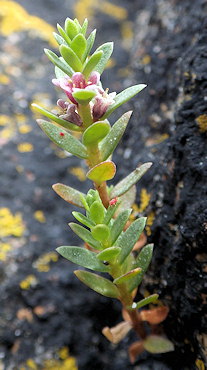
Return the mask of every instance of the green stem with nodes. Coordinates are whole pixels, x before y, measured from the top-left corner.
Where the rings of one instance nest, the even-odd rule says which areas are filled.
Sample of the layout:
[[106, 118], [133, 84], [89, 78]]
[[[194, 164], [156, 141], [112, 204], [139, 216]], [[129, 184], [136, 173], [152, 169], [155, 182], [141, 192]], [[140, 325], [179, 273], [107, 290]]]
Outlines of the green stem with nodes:
[[[134, 329], [137, 334], [141, 339], [145, 339], [147, 336], [147, 334], [145, 330], [143, 322], [139, 319], [139, 315], [137, 309], [129, 309], [128, 307], [132, 305], [133, 301], [133, 297], [131, 293], [129, 292], [128, 291], [126, 286], [124, 283], [117, 286], [118, 289], [120, 294], [120, 298], [119, 299], [123, 306], [123, 307], [129, 316]], [[110, 274], [114, 279], [119, 276], [123, 274], [121, 266], [115, 262], [112, 264], [111, 262], [110, 267]]]
[[[89, 147], [88, 148], [88, 154], [89, 158], [87, 161], [89, 168], [93, 168], [96, 165], [102, 162], [101, 155], [100, 151], [97, 144]], [[94, 182], [94, 186], [95, 188], [99, 193], [99, 195], [105, 208], [108, 208], [109, 204], [109, 196], [108, 194], [106, 182], [102, 182], [101, 184]]]
[[83, 126], [85, 129], [89, 127], [93, 122], [92, 114], [91, 113], [91, 109], [89, 104], [87, 105], [83, 105], [79, 104], [78, 107], [78, 112], [83, 122]]

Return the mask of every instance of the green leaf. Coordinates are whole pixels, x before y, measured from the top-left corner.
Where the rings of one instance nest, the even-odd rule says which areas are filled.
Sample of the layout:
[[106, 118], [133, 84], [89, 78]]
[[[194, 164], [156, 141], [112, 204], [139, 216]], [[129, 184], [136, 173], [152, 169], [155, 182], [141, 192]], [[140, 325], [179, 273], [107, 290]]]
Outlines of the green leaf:
[[86, 229], [80, 225], [79, 225], [75, 223], [69, 223], [69, 225], [74, 232], [75, 233], [85, 242], [95, 249], [101, 250], [103, 249], [99, 241], [95, 240], [90, 231]]
[[131, 207], [134, 203], [136, 199], [136, 187], [134, 184], [126, 193], [119, 197], [120, 203], [120, 205], [118, 209], [115, 214], [116, 217], [123, 211], [126, 209], [131, 208]]
[[119, 214], [119, 215], [115, 220], [113, 224], [111, 229], [111, 233], [110, 237], [111, 245], [113, 245], [123, 230], [130, 215], [132, 210], [130, 209], [128, 210], [126, 210]]
[[88, 78], [93, 70], [94, 70], [96, 65], [97, 65], [101, 58], [103, 54], [103, 51], [98, 51], [100, 52], [95, 52], [89, 59], [86, 63], [82, 72], [86, 79], [88, 79]]
[[94, 43], [96, 35], [96, 29], [92, 31], [87, 40], [87, 45], [84, 57], [87, 57], [89, 55]]
[[105, 225], [109, 224], [109, 223], [113, 217], [117, 210], [120, 204], [120, 203], [119, 199], [115, 205], [109, 205], [109, 208], [108, 206], [107, 211], [104, 218], [103, 223], [107, 224]]
[[106, 272], [108, 271], [108, 267], [106, 266], [98, 260], [96, 256], [97, 254], [86, 249], [80, 247], [72, 246], [61, 246], [56, 249], [57, 252], [64, 257], [70, 261], [79, 265], [83, 267], [88, 268], [92, 270], [102, 272]]
[[117, 278], [113, 281], [114, 284], [119, 285], [124, 283], [128, 283], [128, 281], [132, 279], [135, 275], [136, 276], [142, 272], [141, 268], [136, 268]]
[[96, 201], [94, 202], [93, 202], [90, 208], [90, 217], [92, 221], [96, 224], [100, 224], [104, 222], [103, 221], [105, 213], [105, 208], [101, 202], [97, 201]]
[[82, 138], [83, 144], [87, 146], [91, 146], [99, 142], [107, 135], [110, 130], [110, 126], [109, 123], [105, 122], [97, 122], [88, 127], [85, 131]]
[[55, 53], [47, 49], [44, 49], [45, 54], [46, 54], [50, 61], [54, 64], [69, 76], [72, 76], [74, 72], [72, 68], [67, 64], [60, 59]]
[[73, 215], [76, 219], [77, 220], [81, 223], [89, 228], [93, 228], [91, 227], [95, 226], [95, 223], [92, 221], [87, 217], [81, 213], [79, 212], [73, 211], [72, 213]]
[[103, 51], [103, 54], [100, 60], [96, 66], [94, 70], [101, 74], [104, 70], [107, 63], [113, 51], [113, 42], [109, 42], [105, 43], [96, 49], [96, 53], [98, 51]]
[[108, 109], [104, 115], [103, 118], [107, 118], [113, 111], [123, 104], [129, 100], [137, 94], [147, 86], [148, 85], [143, 84], [139, 84], [128, 88], [123, 91], [117, 95], [116, 96], [114, 99], [115, 102], [111, 105], [110, 105]]
[[114, 298], [118, 298], [119, 296], [119, 292], [116, 286], [110, 281], [96, 274], [81, 270], [78, 270], [74, 271], [75, 274], [78, 278], [81, 281], [90, 288], [100, 294], [107, 297]]
[[55, 192], [62, 198], [67, 202], [79, 207], [83, 208], [82, 198], [86, 199], [85, 198], [85, 194], [73, 188], [60, 183], [57, 183], [52, 186], [52, 187]]
[[60, 52], [62, 56], [64, 59], [72, 69], [76, 72], [81, 72], [83, 67], [81, 62], [80, 59], [79, 59], [71, 48], [65, 45], [61, 45], [60, 48]]
[[147, 162], [137, 168], [126, 177], [122, 180], [112, 189], [111, 196], [112, 198], [115, 197], [119, 196], [127, 192], [133, 185], [137, 183], [140, 179], [147, 171], [151, 166], [152, 164], [151, 162]]
[[71, 48], [81, 61], [83, 60], [83, 56], [84, 56], [86, 50], [87, 44], [85, 37], [84, 38], [83, 34], [78, 34], [72, 41], [70, 46]]
[[38, 123], [41, 128], [52, 141], [57, 145], [68, 152], [80, 158], [82, 158], [86, 159], [87, 157], [87, 151], [85, 147], [80, 141], [70, 134], [61, 128], [56, 126], [53, 124], [49, 122], [42, 120], [38, 119], [37, 121]]
[[116, 171], [116, 167], [114, 163], [111, 161], [104, 161], [106, 162], [102, 162], [90, 169], [86, 175], [89, 179], [97, 183], [98, 184], [100, 184], [105, 181], [112, 179], [114, 176]]
[[75, 22], [71, 19], [70, 18], [66, 18], [65, 23], [65, 30], [67, 34], [70, 38], [72, 40], [79, 32], [79, 28], [76, 23], [77, 22]]
[[[66, 78], [64, 77], [68, 78], [68, 75], [61, 70], [61, 69], [56, 66], [55, 67], [55, 75], [57, 79], [62, 78]], [[64, 59], [63, 58], [59, 58], [61, 60], [62, 59], [64, 62]]]
[[143, 342], [144, 349], [151, 353], [159, 354], [160, 353], [164, 353], [172, 351], [174, 351], [174, 346], [172, 342], [166, 338], [158, 336], [159, 335], [149, 335]]
[[152, 303], [156, 302], [159, 296], [158, 294], [154, 294], [149, 296], [148, 297], [143, 299], [136, 303], [134, 302], [131, 307], [133, 309], [138, 309], [142, 307], [151, 303]]
[[97, 254], [97, 258], [100, 260], [105, 261], [111, 261], [115, 259], [113, 258], [116, 258], [120, 252], [122, 250], [118, 247], [110, 247], [106, 249]]
[[[121, 248], [121, 252], [119, 256], [119, 263], [123, 263], [127, 256], [129, 255], [144, 229], [147, 218], [145, 217], [141, 217], [134, 221], [129, 227], [121, 236], [118, 240], [118, 244], [117, 245]], [[138, 267], [142, 267], [140, 266], [135, 266]]]
[[80, 31], [84, 36], [86, 34], [88, 26], [88, 19], [86, 18], [83, 23], [82, 28], [81, 26], [81, 31]]
[[30, 105], [34, 108], [35, 111], [39, 111], [38, 112], [52, 120], [61, 126], [69, 130], [77, 131], [81, 131], [81, 128], [78, 126], [72, 123], [61, 118], [54, 114], [42, 107], [34, 103]]
[[73, 20], [76, 25], [77, 25], [78, 31], [79, 32], [81, 32], [81, 26], [77, 18], [76, 18]]
[[105, 138], [100, 144], [100, 148], [102, 159], [102, 160], [106, 160], [114, 151], [122, 137], [124, 133], [132, 113], [132, 111], [128, 111], [130, 112], [127, 112], [114, 124], [109, 132]]
[[58, 24], [57, 23], [57, 28], [60, 34], [64, 40], [65, 40], [66, 44], [70, 46], [71, 40], [62, 27]]
[[55, 39], [59, 45], [63, 44], [67, 45], [67, 44], [63, 37], [58, 34], [55, 32], [53, 32], [53, 35]]
[[93, 91], [82, 89], [80, 89], [80, 90], [73, 93], [72, 95], [79, 104], [84, 105], [88, 105], [91, 100], [96, 96], [96, 93]]
[[107, 242], [108, 238], [109, 240], [110, 231], [108, 226], [104, 224], [99, 224], [97, 225], [91, 229], [92, 236], [97, 240], [101, 242]]
[[144, 274], [147, 270], [152, 258], [153, 250], [153, 244], [149, 244], [144, 247], [143, 247], [139, 253], [137, 258], [136, 259], [135, 266], [138, 267], [142, 268], [142, 271], [140, 275], [136, 277], [136, 278], [132, 283], [130, 287], [130, 291], [133, 291], [141, 282], [143, 278]]

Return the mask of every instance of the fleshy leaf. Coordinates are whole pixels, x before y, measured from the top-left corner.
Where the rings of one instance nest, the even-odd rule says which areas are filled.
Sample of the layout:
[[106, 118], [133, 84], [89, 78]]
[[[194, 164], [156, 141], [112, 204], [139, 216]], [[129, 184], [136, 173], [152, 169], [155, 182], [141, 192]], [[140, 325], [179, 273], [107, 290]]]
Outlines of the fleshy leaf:
[[67, 202], [77, 206], [83, 208], [83, 204], [81, 198], [84, 198], [85, 200], [85, 194], [73, 188], [66, 185], [59, 183], [57, 183], [52, 186], [52, 187], [55, 192], [62, 198]]
[[103, 51], [103, 54], [100, 60], [96, 66], [94, 70], [101, 74], [104, 70], [107, 63], [113, 51], [113, 42], [109, 42], [105, 43], [96, 49], [96, 53], [98, 51]]
[[80, 72], [82, 69], [82, 64], [80, 60], [71, 48], [65, 45], [61, 45], [60, 48], [60, 52], [62, 56], [64, 59], [72, 69], [76, 72]]
[[98, 184], [100, 184], [105, 181], [112, 179], [114, 176], [116, 171], [116, 167], [114, 163], [111, 161], [104, 161], [106, 162], [102, 162], [90, 169], [86, 175], [89, 179], [97, 183]]
[[108, 224], [109, 224], [110, 220], [112, 219], [114, 215], [117, 211], [117, 210], [120, 205], [120, 202], [119, 199], [115, 205], [109, 205], [109, 208], [108, 206], [107, 211], [104, 218], [103, 223]]
[[111, 247], [109, 248], [108, 248], [104, 250], [99, 253], [98, 253], [97, 257], [99, 260], [106, 261], [111, 261], [115, 258], [117, 257], [121, 250], [119, 247]]
[[49, 122], [42, 120], [38, 119], [37, 121], [42, 130], [46, 133], [49, 138], [57, 145], [68, 152], [80, 158], [82, 158], [86, 159], [87, 157], [87, 151], [85, 146], [77, 139], [66, 131], [59, 127]]
[[143, 342], [144, 349], [151, 353], [155, 353], [156, 354], [169, 352], [174, 351], [174, 346], [172, 342], [168, 339], [160, 336], [154, 335], [149, 335]]
[[71, 40], [77, 35], [79, 31], [79, 27], [77, 26], [76, 22], [75, 22], [71, 19], [70, 18], [66, 18], [65, 23], [65, 30], [67, 34], [70, 38]]
[[99, 142], [107, 135], [110, 130], [110, 126], [109, 123], [105, 122], [97, 122], [88, 127], [85, 131], [83, 135], [82, 140], [84, 145], [89, 146], [94, 145], [94, 144]]
[[103, 118], [107, 118], [113, 111], [123, 104], [129, 100], [137, 94], [147, 86], [148, 85], [143, 84], [139, 84], [128, 88], [123, 91], [117, 95], [114, 99], [115, 102], [111, 105], [110, 105], [108, 109], [104, 115]]
[[88, 19], [86, 18], [83, 23], [83, 24], [81, 28], [81, 32], [84, 36], [86, 34], [88, 26]]
[[115, 214], [116, 217], [123, 211], [126, 209], [130, 208], [134, 203], [136, 199], [136, 186], [134, 185], [124, 194], [119, 197], [120, 203], [120, 205], [118, 209]]
[[37, 111], [43, 115], [47, 117], [55, 122], [61, 126], [69, 130], [77, 131], [81, 131], [81, 128], [78, 126], [68, 121], [61, 118], [54, 114], [42, 107], [34, 103], [31, 104], [31, 105], [34, 110]]
[[64, 44], [67, 45], [67, 44], [63, 37], [58, 34], [55, 32], [53, 32], [53, 35], [58, 44], [60, 45]]
[[113, 188], [110, 196], [113, 198], [121, 195], [127, 192], [133, 185], [137, 183], [140, 179], [146, 172], [151, 166], [152, 164], [151, 162], [147, 162], [137, 168], [126, 177], [122, 180]]
[[61, 246], [56, 249], [58, 253], [70, 261], [79, 265], [83, 267], [88, 268], [92, 270], [102, 272], [106, 272], [108, 271], [108, 267], [106, 266], [97, 259], [96, 254], [96, 253], [90, 251], [84, 248], [73, 246]]
[[151, 324], [154, 325], [160, 324], [162, 322], [166, 319], [169, 312], [169, 308], [166, 306], [160, 306], [162, 307], [157, 307], [153, 309], [147, 310], [142, 310], [139, 315], [141, 320], [144, 321], [146, 321]]
[[132, 210], [130, 209], [128, 210], [126, 210], [119, 214], [119, 215], [115, 220], [113, 224], [111, 229], [111, 233], [110, 237], [111, 245], [113, 245], [123, 230], [130, 215]]
[[135, 361], [138, 356], [139, 355], [144, 351], [143, 342], [141, 341], [137, 341], [133, 343], [129, 346], [129, 348], [128, 349], [130, 361], [133, 365]]
[[114, 151], [122, 137], [124, 133], [132, 113], [132, 111], [129, 111], [122, 115], [122, 117], [114, 124], [109, 132], [105, 138], [101, 143], [100, 145], [100, 149], [102, 157], [102, 160], [106, 160]]
[[94, 202], [93, 202], [90, 208], [90, 217], [92, 221], [96, 224], [102, 224], [103, 222], [104, 217], [105, 213], [105, 208], [102, 203], [103, 202], [96, 201]]
[[93, 91], [83, 89], [79, 89], [81, 90], [75, 92], [72, 94], [75, 99], [79, 104], [84, 105], [88, 105], [91, 100], [96, 96], [96, 93]]
[[135, 266], [138, 267], [142, 268], [142, 271], [140, 275], [136, 277], [136, 278], [132, 283], [130, 287], [130, 291], [132, 291], [141, 283], [144, 273], [146, 272], [151, 261], [153, 250], [153, 244], [149, 244], [142, 248], [142, 249], [138, 255], [137, 260], [136, 258]]
[[73, 215], [76, 219], [78, 221], [89, 228], [93, 227], [94, 225], [95, 227], [95, 223], [92, 221], [87, 217], [81, 213], [79, 212], [73, 211], [72, 213]]
[[103, 54], [103, 52], [102, 51], [98, 51], [93, 54], [86, 63], [82, 72], [86, 79], [90, 76], [91, 72], [94, 70], [96, 65], [97, 65], [101, 58]]
[[118, 298], [119, 296], [119, 292], [117, 288], [111, 281], [96, 274], [81, 270], [78, 270], [74, 271], [75, 274], [78, 278], [81, 281], [90, 288], [100, 294], [107, 297], [114, 298]]
[[[119, 256], [119, 263], [123, 263], [126, 258], [130, 253], [132, 251], [133, 247], [139, 238], [144, 229], [146, 221], [147, 218], [143, 217], [141, 217], [134, 221], [129, 227], [121, 236], [118, 240], [117, 242], [118, 244], [117, 245], [121, 248], [121, 252]], [[137, 267], [141, 267], [142, 269], [142, 266], [135, 266]]]
[[124, 283], [128, 283], [128, 281], [132, 279], [135, 276], [141, 273], [141, 268], [137, 268], [135, 269], [134, 269], [119, 277], [114, 280], [113, 283], [117, 285]]
[[85, 57], [88, 56], [93, 46], [95, 40], [96, 34], [96, 29], [92, 31], [87, 40], [87, 45], [85, 53]]
[[71, 42], [71, 40], [62, 27], [58, 24], [57, 23], [57, 28], [60, 34], [64, 40], [65, 40], [66, 44], [70, 46]]
[[[55, 67], [55, 75], [57, 79], [62, 78], [66, 78], [64, 77], [68, 78], [68, 75], [59, 68], [56, 66]], [[61, 59], [64, 60], [63, 58], [59, 58], [61, 61]]]
[[94, 227], [93, 227], [91, 231], [93, 238], [101, 242], [106, 242], [108, 240], [110, 233], [109, 227], [107, 225], [103, 224], [99, 224]]
[[79, 225], [75, 223], [69, 223], [69, 225], [74, 232], [84, 241], [88, 244], [95, 249], [101, 250], [103, 249], [99, 241], [95, 240], [92, 235], [90, 231], [80, 225]]
[[87, 44], [85, 37], [84, 38], [83, 34], [78, 34], [72, 41], [70, 46], [71, 48], [82, 62], [83, 58], [83, 57], [85, 53]]
[[60, 59], [55, 53], [47, 49], [44, 49], [45, 53], [50, 61], [63, 71], [65, 73], [69, 76], [72, 76], [74, 72], [72, 68], [67, 64]]
[[136, 309], [138, 309], [142, 307], [151, 303], [155, 303], [157, 300], [159, 296], [158, 294], [154, 294], [149, 296], [148, 297], [143, 299], [136, 303], [135, 302], [133, 303], [131, 308]]

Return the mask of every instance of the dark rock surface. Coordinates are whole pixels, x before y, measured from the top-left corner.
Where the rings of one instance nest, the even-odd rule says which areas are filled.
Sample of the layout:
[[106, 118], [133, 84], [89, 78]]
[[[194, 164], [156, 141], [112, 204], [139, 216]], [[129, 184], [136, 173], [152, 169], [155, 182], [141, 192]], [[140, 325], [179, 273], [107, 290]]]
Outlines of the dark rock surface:
[[[122, 8], [108, 16], [101, 1], [94, 7], [91, 18], [91, 25], [98, 28], [97, 45], [111, 39], [115, 40], [114, 66], [105, 72], [103, 82], [112, 91], [119, 91], [133, 83], [147, 83], [149, 87], [129, 104], [118, 111], [118, 115], [133, 107], [134, 114], [124, 140], [118, 149], [115, 158], [118, 165], [117, 179], [128, 173], [139, 163], [152, 161], [154, 166], [138, 185], [138, 193], [145, 189], [151, 194], [150, 204], [142, 212], [152, 220], [148, 227], [148, 240], [155, 243], [154, 259], [141, 291], [158, 292], [162, 301], [170, 306], [169, 316], [162, 326], [165, 333], [175, 344], [176, 350], [170, 354], [150, 356], [145, 353], [133, 366], [129, 364], [126, 351], [127, 346], [133, 339], [133, 334], [116, 347], [109, 344], [100, 333], [104, 325], [112, 326], [121, 321], [120, 304], [95, 294], [79, 283], [73, 274], [75, 266], [51, 253], [59, 245], [80, 243], [68, 230], [67, 223], [72, 220], [72, 208], [56, 196], [51, 189], [52, 183], [61, 182], [86, 191], [90, 183], [83, 183], [70, 172], [81, 165], [78, 159], [63, 157], [37, 127], [28, 107], [33, 100], [39, 100], [48, 106], [53, 107], [58, 96], [49, 82], [53, 76], [53, 68], [42, 53], [43, 47], [48, 47], [47, 42], [36, 38], [32, 31], [17, 32], [6, 37], [2, 35], [1, 73], [9, 78], [10, 82], [1, 86], [1, 114], [8, 116], [9, 140], [1, 133], [1, 160], [0, 177], [1, 181], [0, 210], [7, 207], [13, 215], [20, 211], [26, 230], [18, 236], [10, 229], [10, 234], [2, 236], [1, 242], [12, 246], [4, 260], [0, 261], [1, 300], [0, 313], [0, 369], [31, 369], [31, 358], [39, 369], [52, 368], [44, 364], [47, 359], [53, 359], [53, 368], [73, 369], [59, 360], [58, 350], [68, 346], [71, 355], [76, 358], [79, 370], [126, 370], [205, 369], [200, 367], [198, 359], [204, 360], [204, 336], [206, 332], [204, 274], [206, 270], [206, 243], [207, 215], [206, 184], [207, 80], [206, 58], [207, 54], [206, 1], [141, 0], [129, 2], [115, 1], [109, 2]], [[34, 2], [20, 0], [20, 4], [32, 15], [41, 17], [51, 24], [62, 23], [66, 15], [73, 16], [76, 2], [65, 0], [61, 6], [58, 1], [50, 0]], [[33, 144], [33, 151], [21, 152], [18, 145], [24, 143]], [[27, 134], [20, 133], [25, 119], [31, 130]], [[84, 8], [86, 2], [78, 1], [87, 14], [92, 9]], [[40, 216], [38, 221], [36, 211], [44, 212], [45, 220]], [[7, 215], [7, 223], [12, 225], [16, 221]], [[33, 276], [33, 283], [21, 284]], [[131, 49], [132, 35], [134, 44]], [[141, 203], [138, 195], [137, 202]]]

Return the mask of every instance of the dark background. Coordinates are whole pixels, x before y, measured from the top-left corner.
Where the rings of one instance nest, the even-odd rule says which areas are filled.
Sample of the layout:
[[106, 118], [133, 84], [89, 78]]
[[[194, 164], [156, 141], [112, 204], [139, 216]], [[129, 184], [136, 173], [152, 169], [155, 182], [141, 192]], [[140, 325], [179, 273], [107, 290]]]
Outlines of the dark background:
[[[205, 315], [207, 293], [204, 284], [204, 276], [207, 270], [206, 257], [207, 203], [206, 199], [207, 65], [206, 1], [175, 0], [99, 1], [71, 0], [18, 1], [0, 0], [0, 39], [1, 43], [0, 68], [1, 111], [0, 124], [1, 165], [0, 170], [0, 289], [1, 299], [0, 312], [0, 369], [62, 369], [75, 370], [74, 357], [80, 370], [99, 369], [109, 370], [142, 369], [205, 369], [206, 324]], [[143, 162], [152, 161], [154, 166], [139, 183], [137, 199], [140, 215], [148, 215], [147, 235], [148, 241], [156, 243], [153, 261], [141, 289], [142, 294], [157, 292], [161, 300], [170, 307], [170, 312], [162, 327], [163, 331], [175, 345], [175, 352], [163, 355], [142, 355], [133, 367], [128, 361], [126, 348], [133, 339], [133, 333], [118, 346], [110, 345], [100, 332], [105, 325], [112, 326], [121, 321], [120, 307], [118, 303], [90, 291], [75, 278], [73, 271], [76, 267], [56, 254], [55, 248], [60, 245], [69, 245], [80, 242], [70, 231], [67, 225], [72, 219], [72, 208], [52, 191], [51, 185], [59, 181], [86, 192], [90, 185], [82, 182], [85, 172], [85, 164], [77, 159], [68, 156], [52, 144], [37, 126], [29, 105], [34, 101], [52, 110], [61, 94], [53, 88], [51, 80], [54, 76], [54, 68], [43, 52], [44, 47], [55, 49], [51, 34], [58, 21], [62, 26], [66, 16], [76, 17], [81, 21], [88, 16], [91, 29], [98, 28], [96, 46], [107, 41], [115, 41], [115, 49], [109, 67], [103, 74], [103, 86], [118, 92], [132, 84], [147, 83], [148, 88], [118, 111], [112, 118], [112, 123], [126, 110], [133, 109], [134, 113], [124, 139], [116, 151], [117, 175], [115, 182]]]

